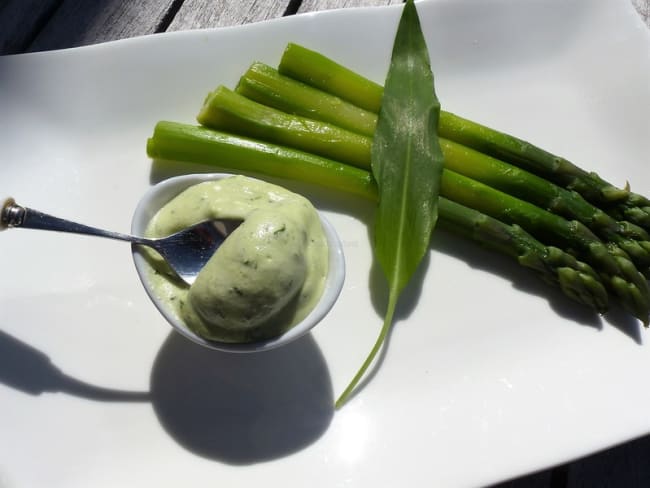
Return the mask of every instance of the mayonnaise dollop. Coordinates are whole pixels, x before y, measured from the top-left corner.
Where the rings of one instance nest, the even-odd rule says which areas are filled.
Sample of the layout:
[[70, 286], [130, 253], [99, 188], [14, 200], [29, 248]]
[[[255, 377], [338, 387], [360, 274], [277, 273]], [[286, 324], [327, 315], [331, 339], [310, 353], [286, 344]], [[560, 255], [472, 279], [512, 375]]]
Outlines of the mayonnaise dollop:
[[276, 337], [305, 318], [317, 303], [323, 291], [328, 268], [328, 246], [318, 213], [307, 199], [276, 185], [243, 176], [234, 176], [229, 178], [201, 183], [190, 187], [161, 208], [148, 225], [146, 232], [147, 237], [163, 237], [205, 220], [223, 218], [243, 219], [242, 224], [232, 232], [199, 274], [190, 288], [168, 271], [162, 261], [155, 261], [151, 281], [158, 299], [165, 301], [191, 330], [206, 339], [224, 342], [249, 342]]

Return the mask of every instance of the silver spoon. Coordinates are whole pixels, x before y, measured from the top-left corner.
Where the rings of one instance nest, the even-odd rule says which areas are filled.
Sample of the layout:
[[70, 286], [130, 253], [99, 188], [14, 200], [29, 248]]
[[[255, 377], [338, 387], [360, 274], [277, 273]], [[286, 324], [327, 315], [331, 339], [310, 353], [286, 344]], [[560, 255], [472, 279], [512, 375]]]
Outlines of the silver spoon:
[[89, 235], [121, 240], [153, 248], [160, 254], [179, 277], [188, 284], [192, 284], [199, 272], [226, 238], [241, 222], [240, 220], [228, 219], [205, 221], [163, 238], [151, 239], [99, 229], [52, 216], [30, 208], [19, 205], [10, 197], [4, 204], [0, 212], [0, 229], [19, 227], [43, 230], [47, 230]]

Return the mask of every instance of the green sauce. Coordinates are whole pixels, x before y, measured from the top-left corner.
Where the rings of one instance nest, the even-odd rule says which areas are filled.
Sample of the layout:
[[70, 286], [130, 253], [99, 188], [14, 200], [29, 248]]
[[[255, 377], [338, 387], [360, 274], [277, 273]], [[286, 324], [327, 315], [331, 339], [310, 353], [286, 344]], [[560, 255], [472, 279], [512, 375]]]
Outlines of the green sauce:
[[323, 290], [328, 267], [328, 247], [319, 216], [310, 202], [303, 197], [278, 186], [242, 176], [203, 183], [190, 187], [163, 207], [149, 223], [146, 233], [148, 237], [163, 237], [204, 220], [223, 218], [243, 219], [243, 223], [229, 236], [201, 271], [191, 288], [177, 279], [159, 258], [153, 260], [154, 267], [150, 278], [158, 299], [164, 301], [191, 330], [206, 339], [229, 343], [258, 341], [279, 335], [306, 317], [318, 302]]

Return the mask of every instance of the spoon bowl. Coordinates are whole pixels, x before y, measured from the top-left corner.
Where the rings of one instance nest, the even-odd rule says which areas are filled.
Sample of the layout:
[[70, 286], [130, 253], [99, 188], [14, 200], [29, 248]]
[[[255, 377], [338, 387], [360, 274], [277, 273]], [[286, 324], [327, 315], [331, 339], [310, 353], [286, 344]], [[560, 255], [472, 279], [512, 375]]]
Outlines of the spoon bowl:
[[[329, 263], [325, 286], [319, 301], [312, 311], [300, 322], [276, 337], [262, 341], [247, 343], [229, 343], [207, 340], [193, 332], [166, 302], [157, 296], [150, 277], [153, 269], [139, 246], [132, 246], [133, 259], [138, 274], [148, 295], [158, 310], [174, 329], [190, 340], [205, 347], [226, 352], [259, 352], [272, 349], [286, 344], [304, 335], [323, 319], [335, 303], [341, 291], [345, 275], [345, 262], [341, 243], [335, 230], [323, 215], [319, 213], [324, 232], [328, 243]], [[199, 183], [227, 178], [234, 175], [221, 173], [176, 176], [168, 179], [151, 187], [140, 200], [133, 217], [131, 231], [137, 235], [143, 235], [148, 224], [160, 208], [186, 189]]]

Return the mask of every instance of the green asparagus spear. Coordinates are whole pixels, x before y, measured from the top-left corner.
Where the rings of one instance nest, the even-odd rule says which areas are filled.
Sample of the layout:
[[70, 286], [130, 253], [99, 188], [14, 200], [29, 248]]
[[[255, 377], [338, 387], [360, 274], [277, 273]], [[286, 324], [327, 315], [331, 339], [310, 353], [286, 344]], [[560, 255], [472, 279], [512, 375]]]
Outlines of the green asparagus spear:
[[[650, 242], [646, 233], [640, 241], [631, 239], [624, 233], [630, 226], [621, 225], [604, 212], [585, 201], [579, 194], [564, 189], [528, 172], [453, 142], [441, 138], [440, 142], [444, 155], [446, 168], [477, 180], [571, 219], [581, 221], [602, 238], [613, 243], [611, 250], [624, 258], [630, 256], [637, 267], [644, 271], [650, 267]], [[286, 145], [365, 168], [370, 166], [370, 155], [367, 151], [373, 140], [369, 137], [348, 131], [328, 123], [283, 112], [250, 100], [220, 86], [207, 99], [198, 117], [199, 122], [214, 129], [234, 131], [247, 136], [258, 137], [266, 141]], [[620, 253], [615, 246], [619, 246], [626, 254]], [[294, 87], [293, 92], [300, 93], [299, 87]], [[317, 94], [309, 92], [309, 96], [313, 99]], [[325, 98], [320, 105], [325, 105]], [[640, 228], [638, 232], [645, 234]], [[294, 106], [300, 105], [295, 101]]]
[[550, 153], [526, 141], [468, 120], [451, 113], [446, 113], [440, 124], [441, 135], [465, 145], [523, 168], [570, 190], [578, 192], [587, 200], [603, 208], [618, 220], [627, 220], [650, 230], [650, 200], [643, 196], [630, 191], [629, 187], [621, 189], [599, 177], [596, 173], [585, 171], [566, 159]]
[[370, 174], [366, 171], [350, 166], [344, 166], [339, 163], [304, 152], [247, 138], [219, 132], [202, 127], [172, 122], [162, 121], [156, 125], [153, 137], [147, 141], [147, 153], [151, 158], [201, 163], [248, 172], [261, 172], [267, 175], [277, 175], [289, 179], [322, 185], [367, 198], [376, 198], [376, 185]]
[[198, 122], [207, 127], [243, 132], [251, 136], [302, 149], [336, 160], [343, 160], [357, 166], [368, 166], [370, 162], [370, 151], [373, 139], [343, 129], [337, 126], [302, 117], [295, 117], [252, 101], [221, 85], [208, 95], [200, 112], [197, 117]]
[[321, 54], [290, 42], [284, 52], [279, 67], [279, 72], [291, 78], [299, 80], [309, 85], [340, 97], [359, 107], [378, 114], [380, 108], [383, 94], [383, 87], [345, 67]]
[[[377, 201], [377, 187], [369, 172], [361, 169], [292, 149], [191, 125], [162, 121], [156, 125], [153, 136], [147, 141], [147, 152], [150, 157], [157, 159], [184, 161], [209, 165], [221, 169], [290, 179], [320, 185], [324, 187], [357, 195], [372, 201]], [[442, 197], [438, 199], [440, 224], [462, 236], [466, 236], [495, 251], [503, 253], [514, 258], [523, 266], [533, 270], [546, 282], [558, 286], [570, 298], [602, 313], [607, 309], [608, 303], [607, 293], [599, 277], [590, 266], [557, 248], [545, 246], [517, 226], [505, 224], [491, 217]]]
[[508, 225], [498, 220], [445, 198], [440, 198], [439, 204], [441, 225], [462, 236], [468, 237], [484, 246], [515, 258], [521, 265], [535, 270], [545, 282], [560, 287], [565, 294], [580, 303], [587, 304], [602, 313], [607, 310], [607, 297], [606, 292], [599, 278], [590, 266], [578, 260], [573, 256], [556, 247], [543, 245], [517, 225]]
[[568, 219], [577, 220], [584, 224], [603, 240], [615, 244], [625, 252], [639, 269], [645, 272], [650, 266], [650, 239], [643, 229], [633, 226], [628, 223], [619, 223], [608, 214], [586, 201], [579, 193], [567, 190], [531, 173], [462, 145], [445, 139], [441, 139], [447, 168], [539, 206]]
[[[439, 135], [523, 168], [568, 189], [582, 194], [585, 199], [602, 208], [618, 220], [626, 220], [641, 226], [650, 232], [650, 200], [625, 188], [621, 189], [607, 182], [594, 173], [585, 171], [569, 161], [513, 136], [492, 129], [442, 110], [439, 123]], [[286, 48], [279, 67], [281, 73], [332, 94], [369, 111], [378, 112], [381, 103], [382, 87], [319, 53], [291, 43]]]
[[625, 309], [641, 320], [647, 326], [650, 310], [650, 291], [646, 280], [627, 257], [616, 252], [611, 252], [609, 247], [602, 242], [585, 226], [577, 221], [568, 221], [563, 218], [524, 201], [452, 171], [445, 169], [442, 178], [441, 195], [456, 202], [479, 211], [510, 224], [517, 224], [537, 238], [566, 249], [571, 249], [597, 270], [612, 293], [618, 297]]
[[275, 69], [262, 63], [257, 62], [252, 65], [241, 78], [235, 90], [245, 97], [265, 105], [273, 107], [285, 112], [299, 115], [312, 119], [320, 120], [363, 135], [372, 136], [375, 130], [377, 119], [377, 114], [358, 107], [339, 98], [288, 77], [280, 75]]

